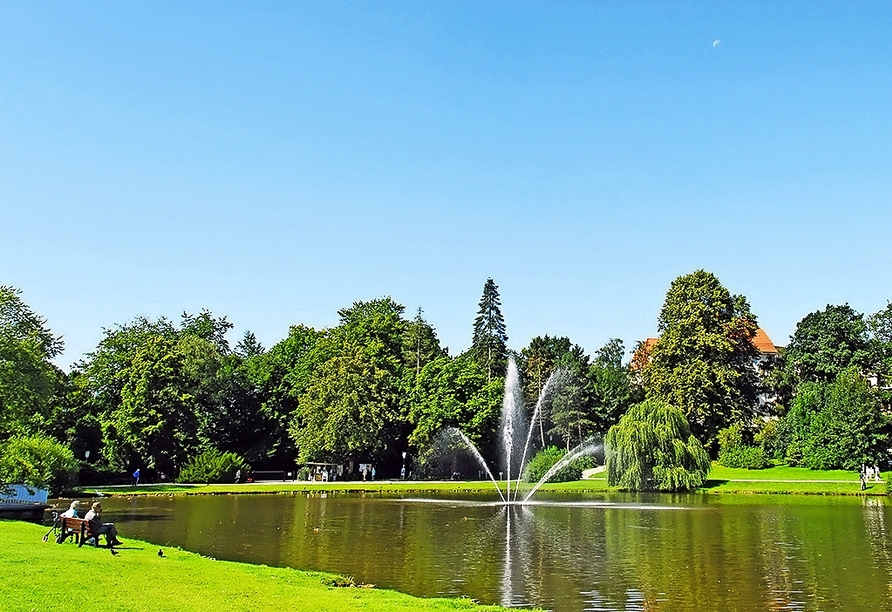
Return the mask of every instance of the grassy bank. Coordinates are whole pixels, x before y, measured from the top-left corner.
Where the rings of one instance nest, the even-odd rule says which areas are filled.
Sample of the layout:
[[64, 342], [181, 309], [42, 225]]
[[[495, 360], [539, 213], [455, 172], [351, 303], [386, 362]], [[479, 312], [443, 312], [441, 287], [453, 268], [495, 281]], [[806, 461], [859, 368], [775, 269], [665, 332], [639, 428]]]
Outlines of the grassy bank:
[[[357, 481], [325, 483], [293, 482], [196, 485], [175, 484], [108, 487], [85, 487], [80, 490], [81, 494], [88, 496], [99, 494], [106, 496], [176, 495], [242, 494], [327, 492], [352, 493], [410, 494], [419, 493], [448, 493], [452, 492], [494, 494], [494, 484], [489, 481]], [[548, 491], [572, 490], [578, 492], [606, 490], [606, 480], [602, 478], [568, 483], [547, 483], [539, 490]], [[530, 490], [533, 485], [521, 484], [521, 491]]]
[[504, 608], [477, 605], [465, 599], [422, 599], [383, 589], [327, 586], [337, 577], [328, 574], [213, 560], [177, 549], [164, 548], [164, 557], [158, 557], [158, 546], [129, 539], [114, 557], [108, 549], [40, 541], [46, 529], [34, 524], [0, 520], [0, 538], [3, 542], [3, 553], [0, 557], [0, 607], [3, 611], [45, 610], [69, 611], [87, 606], [91, 609], [141, 611], [172, 610], [256, 610], [335, 611], [360, 610], [371, 611], [402, 610], [495, 612]]
[[[495, 494], [493, 484], [488, 481], [455, 482], [449, 481], [361, 481], [324, 483], [294, 482], [194, 485], [175, 484], [84, 488], [80, 494], [88, 496], [184, 495], [261, 493], [280, 494], [316, 492], [363, 493], [376, 493], [392, 495], [467, 493]], [[861, 491], [857, 473], [839, 470], [817, 471], [801, 468], [783, 466], [760, 470], [734, 469], [713, 464], [707, 484], [697, 491], [704, 493], [739, 493], [845, 495], [885, 495], [885, 482], [869, 482], [865, 491]], [[598, 478], [564, 483], [547, 483], [539, 490], [549, 492], [585, 493], [618, 491], [608, 486], [604, 475], [600, 473]], [[521, 491], [530, 490], [531, 484], [521, 484]]]

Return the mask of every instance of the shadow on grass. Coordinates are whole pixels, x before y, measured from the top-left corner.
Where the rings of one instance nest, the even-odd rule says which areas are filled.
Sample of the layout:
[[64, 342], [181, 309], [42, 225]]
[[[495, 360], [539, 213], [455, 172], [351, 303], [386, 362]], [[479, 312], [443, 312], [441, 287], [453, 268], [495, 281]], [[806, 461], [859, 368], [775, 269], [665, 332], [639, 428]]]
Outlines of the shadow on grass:
[[724, 479], [707, 479], [700, 488], [703, 489], [709, 489], [724, 485], [730, 482], [730, 480]]

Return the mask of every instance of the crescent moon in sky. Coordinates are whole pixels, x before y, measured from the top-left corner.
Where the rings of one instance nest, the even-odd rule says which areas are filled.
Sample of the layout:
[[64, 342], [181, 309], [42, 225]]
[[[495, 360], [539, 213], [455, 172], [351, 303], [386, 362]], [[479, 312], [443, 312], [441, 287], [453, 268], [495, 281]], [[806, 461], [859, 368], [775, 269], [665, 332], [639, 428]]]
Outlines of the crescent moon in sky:
[[717, 48], [721, 43], [721, 40], [717, 39], [712, 42], [712, 44], [713, 48]]

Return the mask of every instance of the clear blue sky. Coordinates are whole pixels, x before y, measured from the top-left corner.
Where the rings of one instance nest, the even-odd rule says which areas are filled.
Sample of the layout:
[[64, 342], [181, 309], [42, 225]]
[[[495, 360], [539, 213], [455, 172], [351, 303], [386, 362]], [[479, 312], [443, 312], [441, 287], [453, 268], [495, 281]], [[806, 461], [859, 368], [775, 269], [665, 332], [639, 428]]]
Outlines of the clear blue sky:
[[453, 355], [467, 348], [483, 283], [491, 275], [500, 288], [511, 347], [519, 349], [537, 334], [567, 335], [591, 352], [616, 336], [629, 346], [655, 332], [658, 312], [672, 278], [699, 268], [710, 270], [734, 293], [744, 293], [773, 341], [783, 345], [805, 313], [846, 301], [861, 312], [877, 312], [891, 298], [892, 222], [892, 9], [883, 2], [672, 3], [583, 2], [254, 2], [2, 3], [0, 20], [0, 283], [14, 285], [67, 343], [59, 365], [68, 366], [96, 345], [104, 328], [144, 315], [173, 317], [205, 307], [235, 323], [234, 341], [248, 328], [270, 347], [296, 322], [321, 327], [337, 324], [337, 308], [388, 294], [414, 312], [419, 305]]

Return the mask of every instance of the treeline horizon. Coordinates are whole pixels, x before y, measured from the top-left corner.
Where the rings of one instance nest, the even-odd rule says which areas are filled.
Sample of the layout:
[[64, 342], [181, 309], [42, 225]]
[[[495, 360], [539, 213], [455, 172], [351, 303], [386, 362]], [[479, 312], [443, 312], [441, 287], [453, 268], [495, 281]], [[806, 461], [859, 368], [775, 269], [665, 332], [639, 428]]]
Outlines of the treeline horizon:
[[[175, 477], [189, 461], [207, 451], [234, 453], [256, 469], [280, 469], [298, 462], [374, 463], [382, 477], [397, 476], [405, 451], [418, 469], [432, 452], [438, 432], [449, 425], [463, 430], [490, 462], [495, 461], [505, 370], [509, 354], [517, 360], [529, 413], [552, 371], [561, 370], [562, 378], [536, 426], [536, 446], [569, 448], [594, 434], [604, 435], [630, 407], [648, 398], [664, 401], [683, 410], [694, 434], [715, 457], [753, 454], [756, 447], [764, 456], [794, 464], [849, 467], [855, 462], [888, 458], [888, 394], [883, 385], [892, 371], [892, 306], [866, 318], [846, 305], [831, 306], [802, 318], [786, 349], [766, 363], [751, 342], [759, 325], [744, 296], [730, 294], [713, 274], [700, 270], [673, 280], [657, 323], [660, 340], [648, 351], [638, 342], [629, 361], [623, 340], [615, 338], [590, 354], [566, 336], [536, 336], [521, 351], [510, 351], [498, 288], [492, 279], [487, 279], [472, 327], [471, 347], [451, 356], [420, 309], [409, 319], [403, 306], [388, 297], [357, 302], [338, 311], [339, 324], [319, 330], [300, 324], [291, 326], [287, 336], [266, 349], [249, 331], [232, 347], [226, 337], [234, 324], [206, 310], [172, 319], [139, 317], [104, 330], [99, 344], [65, 372], [52, 363], [63, 347], [44, 319], [25, 304], [18, 289], [0, 285], [0, 449], [41, 436], [69, 451], [84, 482], [142, 469], [144, 474]], [[812, 461], [820, 444], [812, 438], [848, 421], [848, 430], [867, 421], [872, 432], [839, 431], [848, 447]], [[854, 404], [862, 411], [855, 423], [839, 404]], [[0, 479], [15, 461], [0, 453]]]

